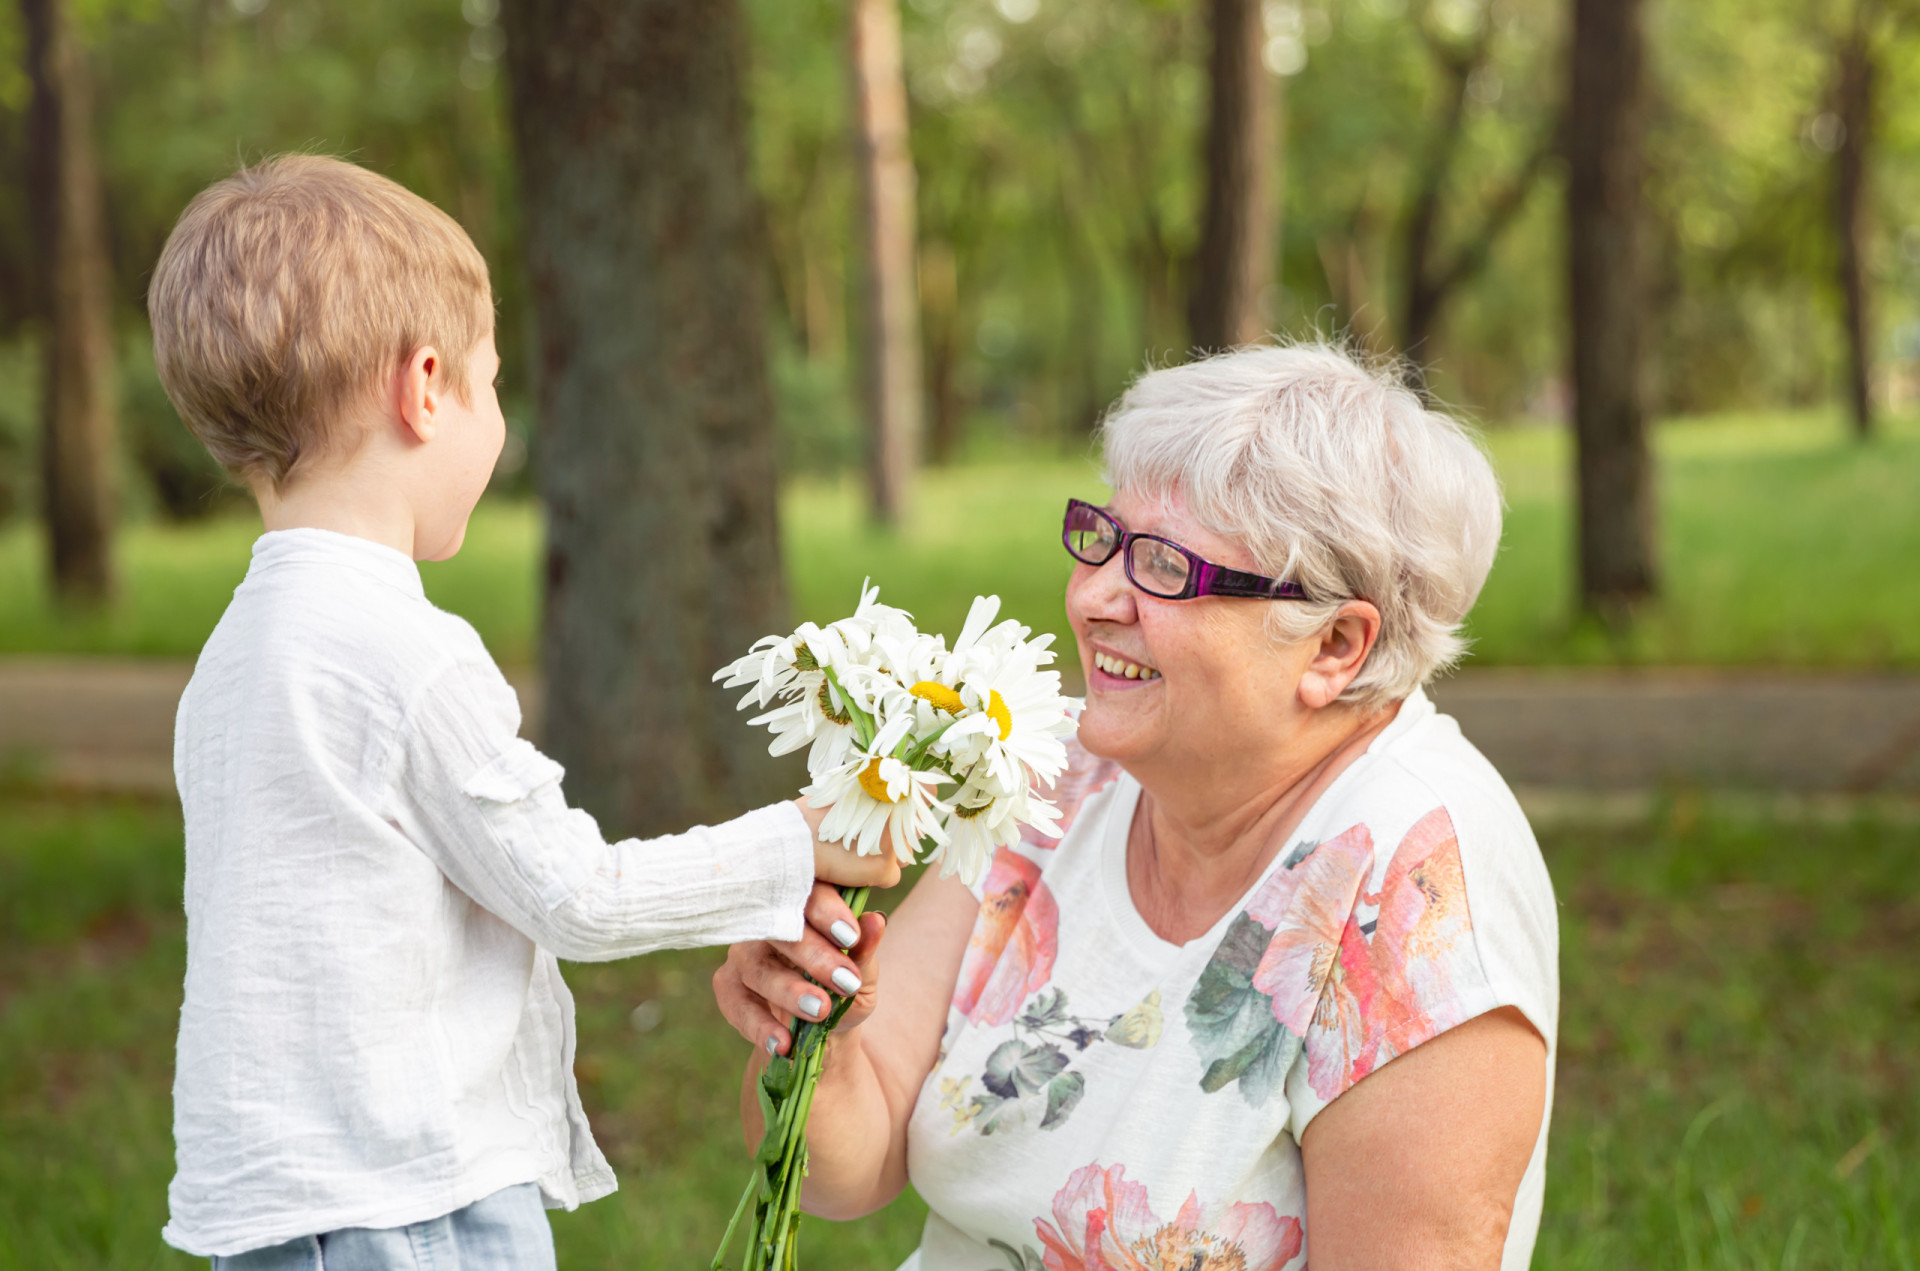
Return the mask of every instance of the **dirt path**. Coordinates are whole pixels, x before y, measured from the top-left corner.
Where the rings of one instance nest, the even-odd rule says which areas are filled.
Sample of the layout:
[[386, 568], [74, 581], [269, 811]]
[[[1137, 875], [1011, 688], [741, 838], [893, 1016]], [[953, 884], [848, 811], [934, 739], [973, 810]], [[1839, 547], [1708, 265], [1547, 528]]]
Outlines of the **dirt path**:
[[[1708, 671], [1590, 671], [1496, 669], [1467, 671], [1440, 683], [1433, 696], [1516, 787], [1594, 793], [1647, 791], [1674, 785], [1813, 795], [1920, 795], [1920, 676]], [[93, 659], [0, 659], [0, 772], [86, 789], [170, 792], [173, 709], [192, 669], [187, 663]], [[534, 731], [538, 724], [538, 676], [525, 670], [512, 675]]]

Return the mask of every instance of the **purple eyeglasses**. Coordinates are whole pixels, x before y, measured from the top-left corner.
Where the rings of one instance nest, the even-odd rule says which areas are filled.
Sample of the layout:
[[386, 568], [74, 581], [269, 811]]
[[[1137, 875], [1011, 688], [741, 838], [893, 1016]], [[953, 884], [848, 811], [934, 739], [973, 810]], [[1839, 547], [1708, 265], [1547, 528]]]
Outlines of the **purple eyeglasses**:
[[1211, 595], [1284, 600], [1308, 600], [1307, 593], [1299, 584], [1217, 565], [1165, 537], [1128, 531], [1107, 511], [1076, 499], [1069, 499], [1063, 526], [1063, 545], [1076, 560], [1098, 567], [1122, 552], [1125, 574], [1135, 588], [1161, 599], [1181, 600]]

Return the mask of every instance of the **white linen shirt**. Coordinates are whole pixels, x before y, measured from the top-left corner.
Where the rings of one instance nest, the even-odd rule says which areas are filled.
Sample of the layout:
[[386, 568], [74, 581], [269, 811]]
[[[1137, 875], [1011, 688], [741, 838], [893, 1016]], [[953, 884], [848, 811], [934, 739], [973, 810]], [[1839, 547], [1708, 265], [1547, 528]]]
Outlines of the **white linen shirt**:
[[415, 564], [400, 552], [356, 537], [308, 529], [267, 533], [255, 543], [249, 572], [202, 652], [177, 714], [174, 765], [185, 818], [187, 966], [174, 1087], [176, 1161], [165, 1240], [198, 1256], [227, 1255], [348, 1226], [400, 1226], [450, 1212], [510, 1185], [537, 1181], [550, 1207], [572, 1207], [615, 1190], [615, 1177], [593, 1141], [574, 1083], [574, 1008], [554, 955], [586, 961], [761, 938], [798, 939], [813, 878], [811, 834], [791, 803], [764, 808], [725, 824], [643, 842], [606, 843], [591, 816], [565, 805], [560, 767], [519, 737], [518, 701], [471, 626], [427, 602]]

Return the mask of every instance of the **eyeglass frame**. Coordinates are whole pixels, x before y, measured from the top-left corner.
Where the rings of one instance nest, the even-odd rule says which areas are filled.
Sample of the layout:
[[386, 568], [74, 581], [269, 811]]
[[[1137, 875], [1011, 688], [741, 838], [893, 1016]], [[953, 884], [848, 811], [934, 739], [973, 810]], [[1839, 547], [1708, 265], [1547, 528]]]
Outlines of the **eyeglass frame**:
[[[1182, 600], [1211, 596], [1304, 601], [1312, 599], [1300, 584], [1223, 566], [1202, 557], [1177, 542], [1160, 535], [1130, 531], [1108, 511], [1096, 505], [1070, 497], [1062, 524], [1062, 544], [1076, 561], [1097, 568], [1120, 556], [1128, 582], [1140, 591], [1157, 599]], [[1190, 567], [1186, 584], [1178, 594], [1166, 595], [1142, 584], [1134, 574], [1131, 547], [1135, 540], [1157, 541], [1185, 557]], [[1089, 560], [1071, 546], [1072, 520], [1076, 509], [1084, 509], [1111, 524], [1116, 532], [1115, 549], [1100, 561]]]

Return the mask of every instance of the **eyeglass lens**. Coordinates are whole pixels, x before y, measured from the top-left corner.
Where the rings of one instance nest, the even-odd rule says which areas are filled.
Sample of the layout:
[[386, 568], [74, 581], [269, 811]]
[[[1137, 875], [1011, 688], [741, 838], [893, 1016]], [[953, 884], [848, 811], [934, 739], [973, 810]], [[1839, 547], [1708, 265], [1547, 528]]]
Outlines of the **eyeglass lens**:
[[1190, 563], [1186, 556], [1165, 542], [1150, 538], [1136, 538], [1129, 545], [1130, 574], [1145, 590], [1164, 597], [1178, 596], [1186, 587], [1190, 571]]
[[1118, 544], [1118, 533], [1113, 522], [1092, 508], [1077, 506], [1070, 511], [1066, 534], [1067, 545], [1072, 554], [1088, 564], [1101, 564], [1111, 558]]

